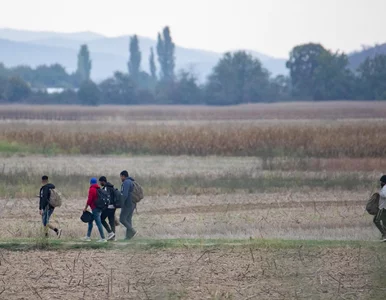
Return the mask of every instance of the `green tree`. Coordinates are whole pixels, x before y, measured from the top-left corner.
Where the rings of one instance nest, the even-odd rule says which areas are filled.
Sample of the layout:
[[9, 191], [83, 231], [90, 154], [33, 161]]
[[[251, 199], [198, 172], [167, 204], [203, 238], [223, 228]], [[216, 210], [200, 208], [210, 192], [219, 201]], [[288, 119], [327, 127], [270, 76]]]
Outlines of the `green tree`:
[[319, 58], [322, 54], [328, 52], [323, 46], [319, 44], [309, 43], [310, 44], [301, 45], [297, 46], [291, 51], [289, 61], [285, 64], [290, 71], [291, 80], [292, 80], [293, 93], [295, 97], [299, 97], [301, 99], [311, 99], [313, 92], [313, 81], [314, 73], [316, 69], [319, 65]]
[[10, 77], [8, 80], [5, 92], [5, 98], [10, 102], [18, 102], [22, 100], [25, 100], [31, 94], [31, 90], [28, 84], [19, 77]]
[[130, 42], [129, 49], [130, 55], [128, 65], [128, 69], [129, 73], [135, 82], [139, 81], [140, 74], [141, 54], [139, 47], [139, 41], [137, 35], [134, 35], [134, 36], [130, 38]]
[[348, 59], [345, 54], [333, 53], [327, 51], [320, 54], [318, 58], [318, 66], [316, 67], [312, 76], [312, 89], [311, 93], [314, 100], [348, 100], [353, 98], [353, 86], [355, 78], [353, 73], [349, 69]]
[[386, 55], [379, 54], [373, 57], [369, 57], [359, 66], [358, 70], [360, 86], [360, 92], [361, 96], [365, 99], [372, 100], [386, 100]]
[[271, 79], [270, 82], [271, 97], [269, 98], [275, 101], [287, 101], [292, 99], [292, 88], [291, 81], [290, 77], [282, 75], [277, 75], [277, 76]]
[[157, 76], [156, 71], [157, 73], [155, 61], [153, 48], [151, 47], [149, 59], [149, 61], [150, 71], [151, 77], [155, 83], [156, 79], [157, 81]]
[[128, 104], [132, 104], [136, 103], [136, 89], [135, 84], [129, 76], [120, 72], [116, 72], [112, 78], [109, 78], [101, 82], [99, 86], [102, 94], [103, 103], [107, 104], [107, 103], [124, 105]]
[[[6, 99], [6, 92], [8, 81], [6, 77], [1, 75], [0, 76], [0, 101], [5, 101]], [[0, 66], [1, 68], [1, 63]]]
[[90, 54], [87, 45], [82, 45], [78, 54], [77, 70], [76, 73], [78, 77], [79, 82], [88, 81], [90, 80], [90, 76], [91, 72], [92, 64], [90, 57]]
[[258, 102], [267, 101], [269, 96], [270, 83], [269, 80], [269, 72], [264, 68], [259, 60], [254, 58], [244, 51], [239, 51], [234, 53], [226, 53], [214, 68], [212, 73], [209, 77], [206, 87], [206, 101], [208, 104], [221, 105], [229, 105], [253, 102]]
[[162, 37], [160, 33], [158, 34], [157, 47], [158, 60], [160, 65], [161, 70], [160, 74], [161, 80], [166, 81], [174, 81], [175, 57], [175, 45], [171, 37], [170, 28], [166, 26], [163, 30]]
[[101, 99], [101, 93], [98, 87], [93, 81], [89, 80], [85, 81], [83, 81], [78, 91], [78, 95], [79, 101], [82, 105], [87, 105], [96, 106], [100, 103]]
[[180, 104], [187, 105], [204, 104], [203, 93], [199, 86], [198, 87], [197, 79], [192, 73], [181, 69], [176, 81], [161, 82], [157, 85], [156, 92], [156, 104]]

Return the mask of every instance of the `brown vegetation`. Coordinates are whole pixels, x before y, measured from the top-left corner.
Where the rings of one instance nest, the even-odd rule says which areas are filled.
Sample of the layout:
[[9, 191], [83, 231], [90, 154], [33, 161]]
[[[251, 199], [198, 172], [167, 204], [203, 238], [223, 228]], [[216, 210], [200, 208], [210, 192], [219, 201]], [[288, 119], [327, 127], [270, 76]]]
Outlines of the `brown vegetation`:
[[61, 120], [84, 121], [88, 120], [105, 121], [115, 120], [136, 121], [159, 120], [252, 120], [262, 119], [267, 120], [322, 119], [327, 119], [382, 118], [386, 115], [386, 103], [382, 102], [345, 102], [300, 102], [265, 104], [254, 104], [226, 107], [188, 106], [109, 106], [93, 107], [71, 106], [43, 106], [9, 105], [0, 107], [0, 119], [7, 120], [18, 120], [22, 119], [39, 120]]
[[2, 123], [0, 127], [0, 140], [32, 147], [37, 152], [49, 153], [96, 154], [120, 154], [125, 153], [163, 155], [192, 155], [261, 156], [265, 157], [286, 156], [313, 157], [349, 157], [353, 158], [370, 157], [383, 157], [386, 153], [386, 121], [373, 121], [317, 122], [305, 123], [294, 123], [262, 124], [253, 122], [241, 123], [224, 123], [164, 125], [136, 125], [122, 124], [118, 126], [113, 124], [65, 123], [36, 124]]

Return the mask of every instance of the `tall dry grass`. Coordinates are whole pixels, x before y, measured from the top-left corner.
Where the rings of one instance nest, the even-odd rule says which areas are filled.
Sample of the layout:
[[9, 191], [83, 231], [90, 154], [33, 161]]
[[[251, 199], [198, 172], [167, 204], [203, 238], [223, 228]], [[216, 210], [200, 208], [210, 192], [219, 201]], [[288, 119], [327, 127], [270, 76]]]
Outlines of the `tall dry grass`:
[[122, 122], [119, 127], [113, 123], [92, 123], [56, 122], [37, 124], [22, 124], [9, 122], [0, 124], [0, 142], [15, 143], [33, 148], [35, 152], [52, 153], [95, 154], [120, 154], [124, 153], [162, 155], [192, 155], [203, 156], [208, 155], [276, 157], [274, 156], [317, 157], [334, 158], [332, 157], [369, 158], [383, 157], [386, 153], [386, 120], [376, 122], [372, 121], [319, 122], [297, 123], [287, 122], [276, 124], [262, 124], [258, 122], [232, 123], [217, 123], [168, 125], [130, 125]]

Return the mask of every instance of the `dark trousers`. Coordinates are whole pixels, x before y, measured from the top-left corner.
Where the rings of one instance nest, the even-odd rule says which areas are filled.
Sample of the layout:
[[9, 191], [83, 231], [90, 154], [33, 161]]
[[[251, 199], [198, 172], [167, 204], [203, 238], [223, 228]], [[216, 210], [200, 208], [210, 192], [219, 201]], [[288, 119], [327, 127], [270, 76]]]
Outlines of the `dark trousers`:
[[373, 220], [374, 223], [379, 230], [383, 236], [386, 236], [386, 211], [385, 209], [381, 209], [381, 211], [380, 209], [377, 215], [376, 214]]
[[136, 203], [135, 205], [131, 200], [132, 199], [128, 197], [122, 206], [121, 211], [120, 218], [120, 222], [125, 228], [126, 226], [126, 239], [130, 239], [134, 236], [136, 232], [133, 227], [132, 224], [132, 219], [134, 211], [136, 207]]
[[[115, 215], [116, 209], [106, 209], [104, 210], [103, 211], [101, 217], [102, 224], [108, 233], [114, 232], [115, 234]], [[108, 219], [109, 225], [106, 221], [106, 217]]]

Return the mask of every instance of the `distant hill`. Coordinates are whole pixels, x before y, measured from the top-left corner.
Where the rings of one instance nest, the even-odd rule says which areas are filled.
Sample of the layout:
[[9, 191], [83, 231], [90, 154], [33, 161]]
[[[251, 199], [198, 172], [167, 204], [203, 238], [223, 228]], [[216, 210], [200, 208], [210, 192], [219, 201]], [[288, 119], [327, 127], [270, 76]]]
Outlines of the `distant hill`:
[[[130, 35], [110, 38], [91, 32], [70, 33], [38, 32], [7, 29], [0, 29], [0, 61], [9, 67], [23, 64], [35, 67], [41, 64], [61, 63], [69, 72], [73, 72], [76, 68], [77, 53], [81, 44], [86, 43], [89, 47], [93, 63], [92, 76], [94, 80], [101, 80], [112, 75], [114, 71], [127, 71], [128, 49]], [[202, 81], [206, 78], [220, 58], [223, 54], [203, 50], [186, 48], [178, 46], [176, 48], [176, 70], [185, 69], [192, 70], [199, 78]], [[253, 51], [247, 51], [261, 60], [263, 64], [273, 75], [284, 74], [289, 73], [285, 67], [285, 59], [278, 59]], [[148, 59], [151, 47], [156, 48], [156, 41], [152, 39], [143, 37], [139, 37], [142, 54], [142, 69], [148, 72], [149, 68]]]
[[360, 64], [364, 62], [367, 58], [368, 57], [372, 57], [378, 54], [386, 54], [386, 44], [381, 44], [383, 45], [377, 45], [373, 47], [368, 47], [360, 51], [352, 53], [349, 56], [349, 62], [352, 69], [355, 70], [360, 66]]

